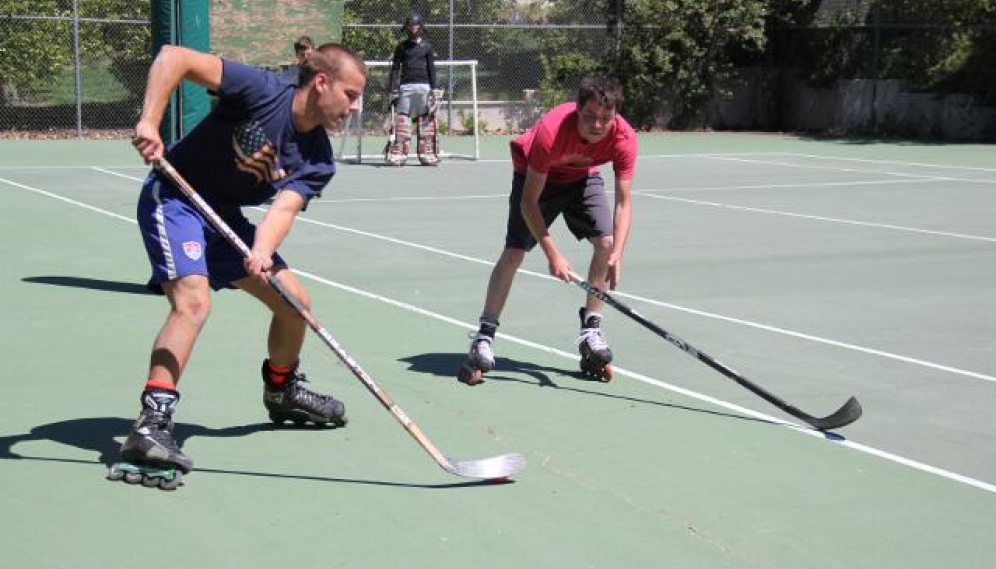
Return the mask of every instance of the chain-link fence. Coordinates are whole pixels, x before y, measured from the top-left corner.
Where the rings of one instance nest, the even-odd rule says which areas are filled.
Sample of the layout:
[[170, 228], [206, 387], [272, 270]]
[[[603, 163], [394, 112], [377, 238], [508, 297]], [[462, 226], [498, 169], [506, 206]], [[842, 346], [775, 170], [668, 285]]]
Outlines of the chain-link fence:
[[768, 54], [773, 79], [768, 82], [778, 86], [777, 104], [764, 128], [787, 130], [816, 130], [955, 140], [996, 141], [996, 71], [993, 56], [996, 51], [996, 23], [984, 21], [951, 23], [923, 19], [930, 14], [884, 14], [876, 10], [876, 3], [865, 17], [842, 21], [827, 21], [805, 26], [781, 26], [770, 31]]
[[[479, 120], [483, 132], [517, 131], [527, 127], [537, 118], [537, 111], [572, 98], [588, 62], [604, 60], [616, 47], [616, 37], [610, 27], [623, 3], [600, 0], [582, 0], [554, 3], [531, 0], [444, 0], [407, 3], [373, 0], [346, 0], [342, 40], [369, 60], [390, 60], [396, 45], [403, 39], [402, 24], [413, 7], [425, 18], [424, 38], [429, 41], [440, 60], [477, 60]], [[446, 90], [448, 104], [444, 108], [444, 125], [458, 132], [467, 120], [469, 86], [457, 67], [440, 69], [439, 86]], [[374, 77], [368, 88], [368, 99], [387, 88], [386, 81]]]
[[[800, 24], [769, 22], [762, 31], [767, 40], [762, 54], [741, 58], [734, 64], [756, 81], [732, 85], [734, 102], [723, 102], [714, 94], [710, 109], [724, 108], [721, 115], [709, 113], [703, 127], [790, 130], [821, 130], [842, 124], [850, 131], [983, 139], [992, 119], [985, 109], [996, 107], [996, 30], [992, 10], [981, 3], [966, 17], [950, 3], [919, 0], [827, 0], [814, 4], [817, 16]], [[425, 34], [441, 60], [477, 60], [479, 121], [482, 132], [514, 132], [530, 126], [540, 112], [571, 97], [581, 76], [618, 65], [623, 31], [639, 26], [664, 30], [649, 48], [667, 51], [686, 23], [672, 18], [667, 25], [632, 21], [636, 2], [626, 12], [624, 0], [291, 0], [272, 6], [245, 0], [210, 0], [212, 50], [221, 55], [268, 66], [291, 61], [293, 37], [308, 32], [319, 42], [337, 39], [341, 18], [341, 40], [370, 60], [389, 60], [402, 35], [401, 25], [413, 6], [426, 21]], [[0, 136], [125, 136], [136, 120], [151, 54], [150, 0], [4, 0], [0, 12]], [[442, 69], [439, 86], [447, 90], [442, 121], [448, 130], [466, 130], [470, 87], [465, 66]], [[627, 93], [648, 92], [667, 106], [666, 94], [649, 92], [680, 84], [682, 70], [675, 68]], [[384, 76], [372, 73], [367, 98], [371, 108], [383, 108]], [[377, 129], [382, 117], [364, 117]]]
[[[629, 70], [619, 68], [619, 49], [627, 50], [625, 29], [653, 28], [654, 42], [645, 46], [644, 56], [666, 62], [653, 78], [629, 76], [629, 85], [648, 91], [629, 94], [652, 99], [655, 116], [642, 116], [643, 125], [878, 133], [956, 139], [992, 139], [996, 84], [992, 55], [996, 50], [996, 28], [991, 20], [992, 10], [981, 5], [974, 8], [920, 0], [831, 0], [797, 4], [803, 15], [796, 24], [784, 22], [772, 3], [763, 11], [769, 18], [763, 26], [744, 20], [736, 29], [699, 33], [714, 11], [734, 8], [701, 4], [684, 11], [662, 2], [657, 19], [633, 21], [636, 5], [627, 7], [623, 0], [431, 0], [407, 3], [373, 0], [346, 0], [343, 29], [345, 41], [370, 59], [385, 60], [402, 36], [400, 26], [411, 8], [420, 11], [426, 22], [425, 35], [441, 58], [478, 60], [482, 117], [486, 132], [515, 131], [529, 126], [531, 117], [572, 95], [579, 79], [588, 73], [615, 70], [626, 76]], [[692, 78], [711, 91], [695, 109], [684, 109], [684, 119], [702, 117], [701, 121], [671, 123], [669, 112], [681, 106], [673, 98]], [[752, 55], [733, 47], [713, 51], [709, 45], [722, 35], [736, 32], [764, 34], [763, 49]], [[687, 76], [729, 61], [739, 70], [730, 81]], [[728, 60], [683, 61], [691, 57], [720, 53]], [[653, 8], [641, 3], [643, 16], [653, 13]], [[676, 48], [679, 55], [654, 54]], [[731, 103], [718, 88], [733, 94]]]
[[150, 61], [150, 32], [147, 2], [117, 2], [110, 10], [107, 3], [97, 11], [68, 2], [50, 3], [24, 4], [36, 11], [0, 15], [0, 134], [42, 137], [86, 136], [91, 137], [119, 137], [133, 126], [138, 116], [144, 83]]

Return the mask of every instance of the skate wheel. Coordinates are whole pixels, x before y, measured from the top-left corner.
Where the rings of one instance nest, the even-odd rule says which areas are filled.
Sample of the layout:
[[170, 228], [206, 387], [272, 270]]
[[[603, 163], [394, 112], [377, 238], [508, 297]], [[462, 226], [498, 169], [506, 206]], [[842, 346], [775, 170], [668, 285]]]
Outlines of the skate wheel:
[[483, 383], [483, 371], [465, 366], [460, 369], [457, 380], [470, 386], [474, 386]]
[[141, 473], [133, 472], [126, 472], [123, 474], [123, 478], [126, 483], [133, 484], [138, 484], [142, 482], [144, 478]]
[[595, 365], [582, 361], [579, 369], [584, 377], [594, 379], [601, 382], [606, 383], [610, 381], [613, 375], [613, 372], [611, 364], [606, 364], [601, 368]]
[[158, 485], [160, 489], [169, 491], [176, 490], [179, 486], [183, 485], [182, 473], [176, 472], [174, 476], [170, 479], [163, 478], [158, 481]]
[[124, 478], [124, 473], [112, 466], [110, 467], [106, 476], [107, 479], [113, 481], [118, 481]]
[[613, 375], [613, 370], [611, 364], [607, 364], [603, 370], [599, 380], [604, 383], [608, 383], [612, 379]]
[[151, 488], [158, 487], [163, 479], [156, 477], [147, 475], [142, 477], [141, 482], [143, 486]]

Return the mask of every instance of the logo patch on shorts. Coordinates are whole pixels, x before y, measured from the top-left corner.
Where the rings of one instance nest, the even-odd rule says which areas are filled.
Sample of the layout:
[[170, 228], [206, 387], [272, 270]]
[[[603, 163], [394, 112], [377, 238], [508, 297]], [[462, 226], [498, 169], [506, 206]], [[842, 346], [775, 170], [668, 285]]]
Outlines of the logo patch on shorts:
[[182, 244], [185, 255], [190, 259], [196, 261], [200, 259], [202, 255], [202, 248], [200, 243], [195, 241], [187, 241]]

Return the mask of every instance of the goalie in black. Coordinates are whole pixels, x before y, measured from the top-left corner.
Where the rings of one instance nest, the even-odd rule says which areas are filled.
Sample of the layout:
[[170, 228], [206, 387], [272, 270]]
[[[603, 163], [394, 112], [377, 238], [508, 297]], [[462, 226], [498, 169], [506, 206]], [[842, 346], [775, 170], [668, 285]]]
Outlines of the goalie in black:
[[413, 10], [406, 19], [403, 29], [407, 37], [396, 46], [392, 59], [392, 64], [388, 82], [389, 96], [392, 109], [392, 133], [385, 152], [385, 160], [389, 165], [403, 166], [408, 158], [413, 131], [417, 130], [417, 153], [421, 164], [434, 166], [439, 164], [439, 153], [435, 113], [442, 91], [436, 87], [435, 55], [432, 46], [423, 36], [424, 23], [421, 15]]

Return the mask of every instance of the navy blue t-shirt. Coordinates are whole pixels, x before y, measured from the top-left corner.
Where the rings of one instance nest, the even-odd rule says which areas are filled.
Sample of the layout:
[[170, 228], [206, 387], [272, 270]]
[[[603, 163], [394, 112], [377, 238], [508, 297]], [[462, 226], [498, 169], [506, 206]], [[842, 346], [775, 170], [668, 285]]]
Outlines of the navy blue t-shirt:
[[[227, 208], [263, 204], [281, 190], [291, 190], [303, 196], [306, 206], [311, 199], [319, 196], [336, 172], [331, 143], [322, 125], [304, 133], [297, 132], [292, 119], [292, 104], [295, 88], [270, 72], [229, 60], [223, 60], [223, 72], [216, 105], [196, 127], [167, 151], [166, 158], [206, 201], [222, 213]], [[246, 148], [260, 150], [247, 155]]]

